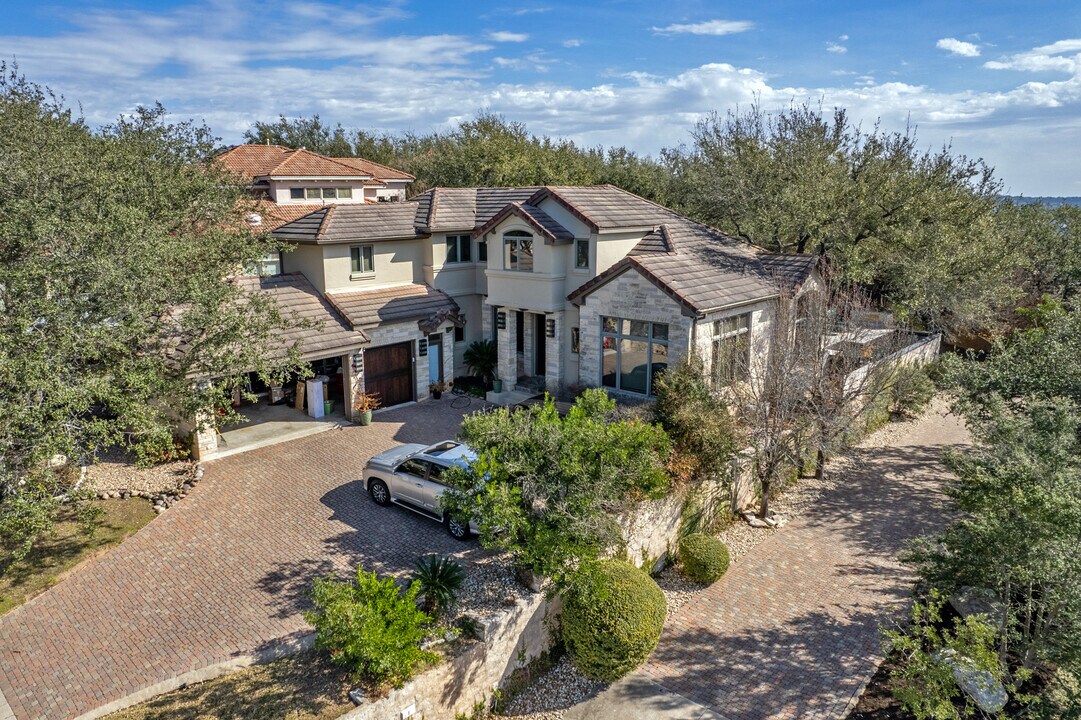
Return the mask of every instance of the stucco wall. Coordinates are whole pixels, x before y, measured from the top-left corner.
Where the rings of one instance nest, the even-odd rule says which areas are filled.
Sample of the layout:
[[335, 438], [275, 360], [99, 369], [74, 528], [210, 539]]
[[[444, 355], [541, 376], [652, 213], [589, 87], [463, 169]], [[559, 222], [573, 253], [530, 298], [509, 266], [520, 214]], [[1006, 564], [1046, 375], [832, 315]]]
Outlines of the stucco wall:
[[325, 283], [325, 290], [360, 290], [399, 284], [424, 282], [422, 261], [423, 249], [417, 241], [383, 241], [372, 243], [359, 243], [374, 245], [374, 273], [354, 276], [351, 271], [350, 244], [323, 245], [317, 249], [323, 250]]

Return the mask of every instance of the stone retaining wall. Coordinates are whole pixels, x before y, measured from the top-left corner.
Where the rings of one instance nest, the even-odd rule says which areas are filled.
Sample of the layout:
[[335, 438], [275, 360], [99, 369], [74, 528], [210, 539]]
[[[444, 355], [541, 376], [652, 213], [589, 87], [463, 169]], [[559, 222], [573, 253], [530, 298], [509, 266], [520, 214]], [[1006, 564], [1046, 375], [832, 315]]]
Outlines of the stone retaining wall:
[[392, 691], [388, 696], [359, 706], [342, 716], [342, 720], [398, 720], [409, 717], [437, 720], [450, 719], [457, 713], [469, 714], [475, 703], [488, 701], [493, 693], [514, 671], [524, 667], [549, 649], [558, 635], [559, 599], [546, 600], [544, 594], [534, 594], [518, 601], [514, 607], [482, 620], [482, 640], [472, 644], [462, 653], [421, 674], [401, 688]]

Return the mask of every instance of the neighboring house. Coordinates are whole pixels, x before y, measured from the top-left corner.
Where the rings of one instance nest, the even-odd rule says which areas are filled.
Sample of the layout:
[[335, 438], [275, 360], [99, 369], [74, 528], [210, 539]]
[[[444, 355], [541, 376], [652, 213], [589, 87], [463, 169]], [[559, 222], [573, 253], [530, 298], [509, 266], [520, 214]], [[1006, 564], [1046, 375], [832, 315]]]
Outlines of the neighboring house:
[[257, 197], [282, 207], [302, 206], [310, 211], [313, 205], [340, 204], [355, 204], [404, 201], [413, 175], [360, 158], [332, 158], [303, 149], [293, 149], [275, 145], [248, 144], [231, 147], [218, 155], [216, 159], [229, 170], [249, 181], [252, 193]]
[[557, 391], [566, 386], [600, 386], [625, 396], [649, 397], [655, 374], [695, 350], [708, 362], [717, 354], [738, 355], [762, 352], [779, 283], [800, 287], [815, 275], [816, 256], [774, 256], [614, 186], [436, 189], [399, 204], [341, 204], [320, 208], [275, 230], [274, 235], [296, 247], [282, 258], [282, 272], [302, 274], [353, 329], [367, 338], [347, 389], [378, 392], [386, 405], [426, 398], [430, 383], [467, 373], [461, 357], [468, 344], [479, 339], [496, 340], [504, 395], [493, 400], [514, 401], [513, 389]]

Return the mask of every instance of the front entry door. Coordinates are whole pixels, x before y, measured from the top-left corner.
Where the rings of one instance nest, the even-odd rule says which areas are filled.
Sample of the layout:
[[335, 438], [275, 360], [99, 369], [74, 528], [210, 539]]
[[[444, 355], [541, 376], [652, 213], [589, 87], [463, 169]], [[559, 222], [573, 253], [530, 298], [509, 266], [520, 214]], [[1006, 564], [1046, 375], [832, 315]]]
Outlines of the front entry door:
[[434, 384], [440, 382], [443, 378], [443, 371], [441, 355], [442, 347], [442, 334], [436, 334], [428, 336], [428, 355], [429, 383]]
[[535, 321], [534, 334], [535, 361], [534, 376], [544, 376], [546, 365], [546, 316], [542, 314], [534, 314]]

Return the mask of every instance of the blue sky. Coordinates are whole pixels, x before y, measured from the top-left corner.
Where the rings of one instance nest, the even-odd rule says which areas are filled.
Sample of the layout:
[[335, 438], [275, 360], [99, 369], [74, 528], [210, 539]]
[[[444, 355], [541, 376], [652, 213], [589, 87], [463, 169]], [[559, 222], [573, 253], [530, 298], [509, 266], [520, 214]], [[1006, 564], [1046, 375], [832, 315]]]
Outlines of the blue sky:
[[527, 123], [534, 132], [566, 136], [587, 144], [616, 144], [651, 153], [688, 140], [693, 123], [711, 110], [728, 111], [758, 101], [768, 110], [803, 101], [844, 107], [867, 127], [877, 120], [890, 131], [915, 125], [926, 148], [951, 142], [956, 151], [988, 160], [1013, 193], [1032, 195], [1081, 195], [1081, 4], [1074, 0], [1015, 2], [829, 2], [809, 0], [766, 3], [608, 0], [500, 3], [386, 0], [372, 4], [326, 0], [163, 0], [159, 2], [0, 2], [0, 57], [16, 60], [24, 73], [80, 104], [90, 122], [106, 122], [140, 104], [161, 101], [176, 117], [204, 119], [225, 141], [234, 142], [255, 120], [319, 113], [324, 119], [371, 130], [428, 132], [488, 109]]

